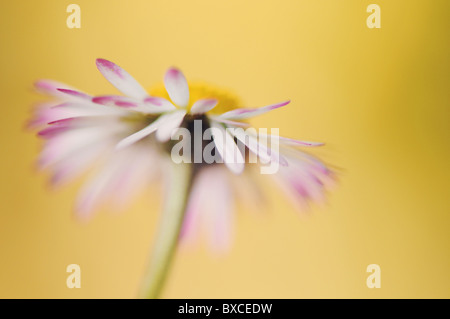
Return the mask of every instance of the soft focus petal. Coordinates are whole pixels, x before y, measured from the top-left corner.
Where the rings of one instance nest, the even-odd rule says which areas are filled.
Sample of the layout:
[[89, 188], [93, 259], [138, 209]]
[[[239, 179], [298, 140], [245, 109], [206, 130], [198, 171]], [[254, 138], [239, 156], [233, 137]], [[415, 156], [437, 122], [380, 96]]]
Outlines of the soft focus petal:
[[40, 93], [48, 95], [59, 98], [63, 100], [73, 100], [73, 97], [65, 93], [58, 90], [59, 89], [64, 89], [76, 91], [76, 89], [66, 84], [52, 80], [43, 79], [35, 82], [34, 85], [35, 87]]
[[108, 144], [117, 139], [116, 135], [122, 134], [123, 127], [116, 125], [111, 125], [109, 126], [100, 126], [86, 127], [74, 129], [69, 129], [54, 136], [46, 140], [38, 160], [38, 167], [42, 169], [61, 161], [63, 161], [69, 158], [78, 152], [82, 152], [85, 147], [96, 144], [98, 145], [102, 143]]
[[188, 84], [184, 75], [181, 71], [175, 68], [171, 68], [165, 73], [164, 81], [165, 87], [172, 101], [177, 105], [181, 107], [186, 107], [189, 102], [189, 89]]
[[233, 216], [233, 201], [232, 190], [227, 169], [222, 166], [208, 166], [199, 171], [194, 181], [180, 235], [180, 240], [184, 245], [193, 243], [197, 239], [200, 232], [204, 231], [208, 237], [208, 243], [213, 253], [223, 253], [229, 250], [232, 236]]
[[50, 182], [53, 187], [58, 187], [74, 179], [87, 170], [97, 160], [106, 155], [111, 148], [112, 143], [106, 143], [96, 143], [88, 145], [78, 152], [74, 152], [68, 157], [63, 160], [58, 162], [51, 168], [52, 174]]
[[318, 159], [310, 155], [300, 151], [288, 149], [283, 149], [283, 152], [289, 163], [288, 167], [281, 167], [278, 174], [273, 175], [278, 182], [280, 186], [298, 209], [304, 213], [310, 201], [321, 203], [325, 200], [325, 193], [334, 183], [334, 177], [332, 172]]
[[110, 194], [108, 194], [110, 198], [109, 203], [115, 211], [123, 210], [137, 194], [139, 194], [141, 190], [153, 182], [159, 171], [161, 166], [159, 160], [158, 155], [155, 150], [147, 145], [135, 145], [123, 151], [126, 151], [122, 158], [120, 166], [118, 169], [117, 173], [112, 181]]
[[200, 171], [194, 180], [191, 192], [189, 198], [182, 226], [180, 233], [180, 239], [183, 244], [189, 244], [194, 242], [198, 236], [200, 229], [201, 215], [203, 212], [203, 202], [206, 197], [205, 192], [208, 188], [209, 183], [210, 181], [208, 171], [208, 167], [204, 170]]
[[207, 198], [203, 199], [206, 201], [207, 209], [205, 209], [206, 214], [205, 218], [207, 223], [207, 229], [209, 237], [209, 243], [213, 251], [217, 253], [222, 253], [228, 251], [230, 247], [232, 235], [233, 213], [233, 199], [231, 191], [231, 186], [228, 180], [226, 171], [219, 168], [213, 168], [208, 172], [209, 184], [205, 186], [207, 189]]
[[111, 181], [117, 172], [118, 167], [117, 160], [115, 159], [105, 164], [102, 169], [93, 176], [88, 182], [84, 184], [78, 195], [75, 205], [75, 212], [78, 218], [85, 221], [91, 218], [93, 211], [99, 207], [99, 206], [104, 200], [107, 193], [107, 189], [108, 185], [111, 185]]

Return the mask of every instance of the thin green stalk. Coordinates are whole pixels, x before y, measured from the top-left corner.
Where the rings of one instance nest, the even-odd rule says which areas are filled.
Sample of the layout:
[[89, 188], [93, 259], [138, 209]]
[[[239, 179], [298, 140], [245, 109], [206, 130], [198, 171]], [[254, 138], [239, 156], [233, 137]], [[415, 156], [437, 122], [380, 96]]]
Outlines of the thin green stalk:
[[148, 270], [144, 277], [139, 296], [142, 298], [154, 299], [159, 297], [168, 274], [169, 269], [175, 253], [183, 220], [191, 185], [192, 173], [192, 169], [191, 165], [183, 163], [178, 164], [172, 163], [168, 192], [160, 219], [160, 224], [158, 228], [157, 235], [151, 257]]

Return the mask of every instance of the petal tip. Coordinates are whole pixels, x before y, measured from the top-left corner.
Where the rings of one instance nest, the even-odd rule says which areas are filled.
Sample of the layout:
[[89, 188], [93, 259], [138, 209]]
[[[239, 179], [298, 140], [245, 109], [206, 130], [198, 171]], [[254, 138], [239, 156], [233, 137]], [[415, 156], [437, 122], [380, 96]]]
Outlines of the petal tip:
[[176, 75], [182, 72], [180, 70], [178, 67], [172, 66], [171, 67], [170, 66], [166, 72], [167, 75]]
[[289, 104], [290, 104], [291, 100], [289, 100], [291, 99], [287, 100], [283, 102], [282, 102], [275, 107], [276, 108], [285, 106]]
[[105, 72], [110, 71], [117, 75], [118, 77], [123, 78], [123, 75], [121, 71], [122, 70], [119, 66], [112, 62], [108, 60], [100, 58], [96, 59], [96, 65], [99, 71], [106, 77], [104, 73]]
[[102, 66], [110, 66], [115, 64], [110, 61], [102, 58], [98, 58], [97, 57], [96, 62], [97, 67]]
[[179, 69], [174, 67], [170, 67], [166, 72], [164, 79], [164, 84], [167, 92], [169, 96], [174, 103], [180, 107], [186, 107], [189, 102], [189, 89], [187, 81], [184, 75]]

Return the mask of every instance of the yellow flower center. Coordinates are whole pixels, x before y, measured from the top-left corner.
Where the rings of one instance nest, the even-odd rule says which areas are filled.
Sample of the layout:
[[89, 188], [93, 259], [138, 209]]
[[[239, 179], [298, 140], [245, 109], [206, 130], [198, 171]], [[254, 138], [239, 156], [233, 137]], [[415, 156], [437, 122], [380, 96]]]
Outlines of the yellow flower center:
[[[189, 83], [190, 98], [189, 103], [187, 110], [190, 111], [190, 109], [195, 102], [200, 99], [211, 98], [217, 99], [218, 103], [216, 107], [206, 114], [216, 115], [224, 113], [242, 106], [240, 101], [238, 97], [231, 92], [208, 84], [200, 83]], [[154, 87], [149, 90], [150, 96], [161, 97], [170, 100], [169, 96], [164, 87], [165, 86], [161, 84]]]

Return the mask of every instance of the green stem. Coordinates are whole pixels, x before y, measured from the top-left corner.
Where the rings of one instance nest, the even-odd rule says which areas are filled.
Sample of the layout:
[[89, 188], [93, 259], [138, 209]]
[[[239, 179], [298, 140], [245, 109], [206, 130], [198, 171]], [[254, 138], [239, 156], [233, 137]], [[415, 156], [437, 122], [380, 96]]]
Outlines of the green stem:
[[192, 173], [192, 169], [191, 165], [183, 163], [177, 164], [171, 162], [170, 180], [163, 211], [162, 212], [153, 251], [148, 270], [144, 277], [140, 292], [140, 298], [154, 299], [159, 297], [165, 282], [172, 261], [175, 253], [183, 220], [191, 185]]

